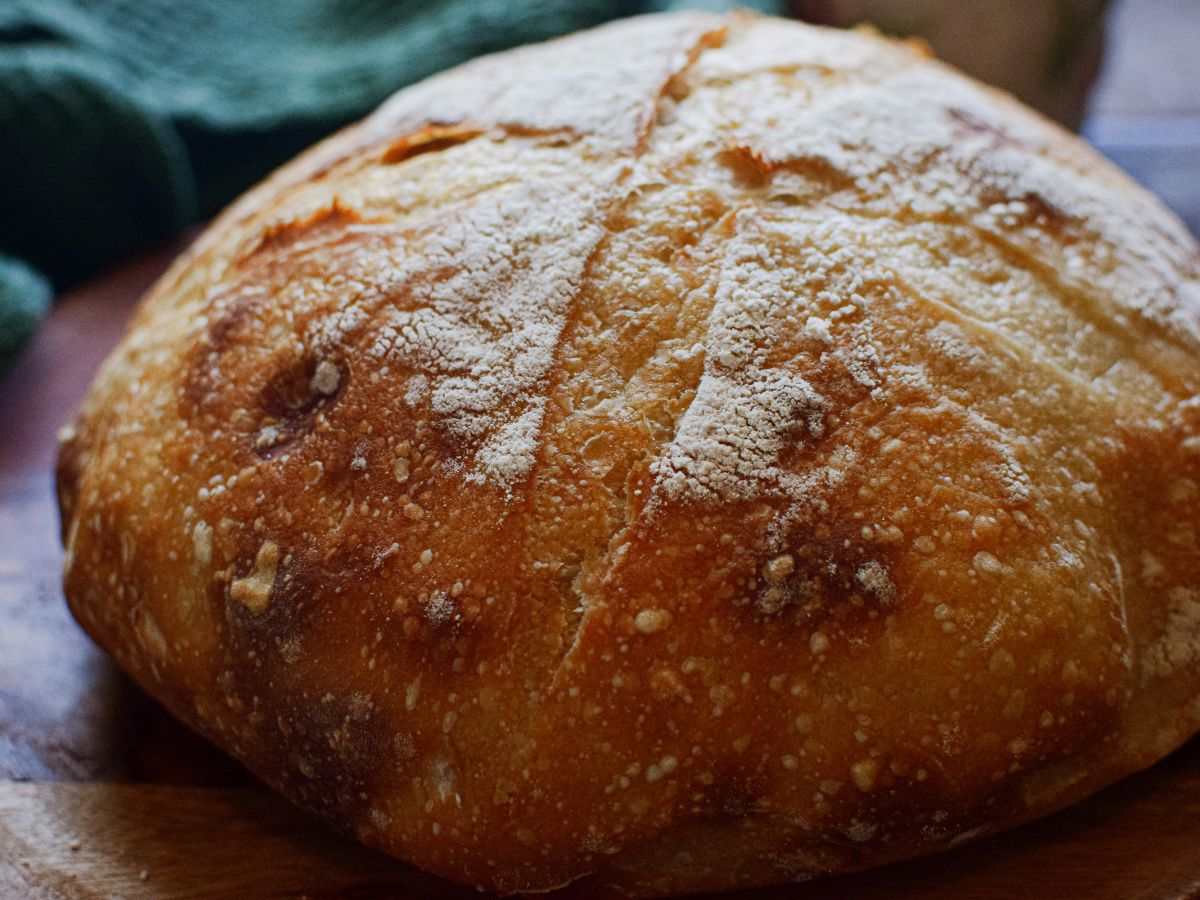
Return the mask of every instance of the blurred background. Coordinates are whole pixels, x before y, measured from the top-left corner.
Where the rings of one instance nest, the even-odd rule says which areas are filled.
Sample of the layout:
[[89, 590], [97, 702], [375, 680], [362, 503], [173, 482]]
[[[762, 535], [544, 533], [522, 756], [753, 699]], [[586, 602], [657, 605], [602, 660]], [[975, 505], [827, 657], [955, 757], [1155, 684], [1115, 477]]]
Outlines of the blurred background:
[[1167, 203], [1184, 219], [1194, 234], [1200, 234], [1200, 3], [1195, 0], [1124, 0], [1114, 5], [1108, 24], [1108, 42], [1104, 61], [1083, 129], [1086, 137]]
[[360, 117], [403, 85], [477, 55], [591, 26], [612, 18], [667, 9], [747, 7], [846, 28], [866, 21], [885, 33], [927, 42], [941, 58], [1015, 95], [1088, 138], [1173, 207], [1196, 232], [1200, 224], [1200, 0], [238, 0], [0, 0], [0, 373], [13, 363], [42, 319], [53, 295], [207, 219], [244, 189], [326, 133]]

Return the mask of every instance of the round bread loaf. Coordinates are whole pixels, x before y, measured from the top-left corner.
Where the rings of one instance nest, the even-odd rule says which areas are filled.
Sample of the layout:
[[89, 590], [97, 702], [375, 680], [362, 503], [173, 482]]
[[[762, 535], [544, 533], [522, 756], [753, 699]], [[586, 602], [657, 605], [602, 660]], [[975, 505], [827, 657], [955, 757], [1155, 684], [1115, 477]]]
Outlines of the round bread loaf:
[[507, 893], [575, 886], [639, 896], [787, 882], [941, 849], [1053, 810], [1169, 753], [1200, 725], [1200, 287], [1196, 246], [1173, 216], [1074, 137], [905, 45], [770, 19], [697, 15], [646, 17], [475, 62], [399, 93], [373, 115], [302, 156], [236, 203], [154, 287], [63, 439], [60, 469], [68, 602], [81, 623], [153, 696], [292, 800], [371, 844], [451, 879]]

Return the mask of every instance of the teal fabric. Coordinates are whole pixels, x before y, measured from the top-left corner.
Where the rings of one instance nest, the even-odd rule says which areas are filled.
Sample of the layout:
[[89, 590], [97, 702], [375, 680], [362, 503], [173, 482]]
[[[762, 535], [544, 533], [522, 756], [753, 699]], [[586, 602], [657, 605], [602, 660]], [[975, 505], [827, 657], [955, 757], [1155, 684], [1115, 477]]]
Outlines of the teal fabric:
[[0, 369], [9, 362], [45, 306], [51, 285], [59, 288], [211, 214], [274, 167], [335, 128], [362, 116], [396, 89], [476, 55], [550, 37], [632, 14], [683, 8], [725, 9], [735, 5], [778, 13], [784, 0], [363, 0], [0, 0], [0, 255], [0, 300]]
[[32, 333], [50, 303], [51, 289], [46, 280], [32, 269], [19, 261], [0, 254], [0, 360], [11, 359]]

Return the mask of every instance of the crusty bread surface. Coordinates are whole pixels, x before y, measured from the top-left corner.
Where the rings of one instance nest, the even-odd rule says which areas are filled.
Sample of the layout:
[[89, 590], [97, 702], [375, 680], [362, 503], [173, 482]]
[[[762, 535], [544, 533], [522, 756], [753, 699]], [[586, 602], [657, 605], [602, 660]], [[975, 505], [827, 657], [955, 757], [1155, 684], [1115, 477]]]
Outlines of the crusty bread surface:
[[470, 63], [399, 93], [373, 114], [290, 163], [224, 213], [152, 289], [63, 439], [59, 469], [67, 600], [80, 623], [151, 695], [296, 803], [375, 846], [456, 881], [506, 893], [554, 890], [646, 896], [787, 882], [935, 851], [1051, 811], [1164, 756], [1200, 727], [1200, 287], [1197, 247], [1174, 217], [1077, 139], [907, 45], [766, 18], [693, 14], [640, 18]]

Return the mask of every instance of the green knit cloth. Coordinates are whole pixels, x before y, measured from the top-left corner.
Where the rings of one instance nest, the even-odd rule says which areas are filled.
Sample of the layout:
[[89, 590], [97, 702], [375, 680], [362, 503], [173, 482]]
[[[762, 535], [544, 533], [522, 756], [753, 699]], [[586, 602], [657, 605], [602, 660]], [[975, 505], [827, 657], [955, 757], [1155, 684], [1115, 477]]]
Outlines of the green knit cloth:
[[778, 13], [781, 0], [273, 0], [0, 0], [0, 370], [11, 361], [47, 307], [52, 285], [60, 289], [135, 250], [209, 216], [275, 166], [339, 126], [363, 116], [396, 89], [480, 54], [547, 38], [632, 14], [683, 8], [725, 9], [737, 5]]

